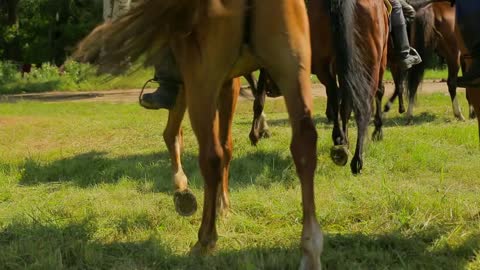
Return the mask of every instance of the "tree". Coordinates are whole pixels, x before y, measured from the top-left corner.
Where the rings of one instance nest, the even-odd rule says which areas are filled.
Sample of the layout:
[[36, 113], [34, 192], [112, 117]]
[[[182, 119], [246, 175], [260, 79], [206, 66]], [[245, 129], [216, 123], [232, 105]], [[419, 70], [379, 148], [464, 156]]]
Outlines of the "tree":
[[3, 38], [0, 42], [0, 57], [3, 53], [7, 57], [11, 59], [15, 60], [19, 58], [20, 51], [18, 46], [18, 42], [16, 33], [18, 32], [18, 12], [19, 0], [0, 0], [0, 25], [4, 25], [0, 29], [0, 34], [2, 34]]
[[[12, 60], [33, 63], [51, 62], [57, 64], [62, 64], [68, 54], [78, 41], [91, 31], [94, 27], [102, 21], [102, 0], [0, 0], [0, 59]], [[14, 15], [7, 11], [7, 6], [12, 5], [10, 1], [15, 1], [17, 4]], [[13, 21], [12, 17], [16, 17], [16, 23], [12, 26], [8, 27], [2, 22]], [[11, 49], [17, 49], [16, 55], [11, 53]]]

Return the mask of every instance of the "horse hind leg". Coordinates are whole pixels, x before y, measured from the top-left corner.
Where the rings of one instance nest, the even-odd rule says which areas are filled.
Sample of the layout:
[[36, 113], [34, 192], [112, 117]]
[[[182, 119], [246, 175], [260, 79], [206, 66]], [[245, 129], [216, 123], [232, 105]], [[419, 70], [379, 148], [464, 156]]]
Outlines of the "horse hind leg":
[[258, 142], [261, 138], [268, 138], [270, 135], [268, 128], [268, 125], [266, 121], [266, 117], [264, 113], [264, 106], [266, 98], [266, 93], [265, 72], [261, 71], [259, 79], [257, 86], [251, 89], [255, 89], [253, 92], [255, 99], [253, 104], [254, 118], [253, 116], [252, 127], [249, 136], [252, 145], [256, 146]]
[[478, 129], [479, 133], [479, 144], [480, 142], [480, 117], [479, 118], [480, 114], [480, 89], [473, 89], [467, 88], [466, 91], [467, 97], [469, 102], [473, 108], [476, 114], [477, 114]]
[[404, 83], [406, 75], [406, 73], [398, 68], [394, 66], [391, 69], [394, 82], [394, 92], [387, 103], [386, 103], [384, 107], [384, 111], [385, 113], [390, 111], [396, 98], [398, 97], [399, 103], [399, 113], [402, 114], [405, 112], [404, 97], [403, 98], [404, 90]]
[[181, 128], [181, 124], [186, 110], [185, 91], [182, 89], [179, 94], [174, 108], [169, 111], [168, 121], [164, 131], [163, 136], [165, 142], [171, 158], [173, 174], [173, 182], [175, 190], [174, 197], [174, 203], [177, 213], [182, 216], [191, 216], [197, 211], [197, 202], [195, 197], [188, 187], [188, 179], [183, 170], [181, 162], [181, 152], [183, 149], [183, 133]]
[[326, 85], [328, 96], [328, 102], [332, 112], [333, 129], [332, 130], [332, 138], [334, 145], [331, 149], [330, 154], [331, 159], [336, 165], [341, 166], [345, 166], [348, 162], [348, 144], [345, 131], [346, 129], [346, 125], [343, 129], [341, 126], [342, 124], [340, 120], [340, 105], [339, 88], [337, 87], [336, 80], [333, 76], [332, 77], [327, 69], [322, 76], [318, 76], [321, 81]]
[[221, 215], [225, 215], [228, 211], [230, 204], [228, 193], [229, 171], [233, 148], [232, 131], [233, 116], [236, 108], [237, 101], [240, 90], [240, 81], [238, 78], [228, 82], [224, 85], [220, 94], [220, 100], [223, 101], [219, 103], [218, 112], [219, 117], [220, 139], [224, 157], [223, 168], [223, 176], [221, 185], [221, 189], [218, 196], [217, 205], [218, 213]]
[[452, 103], [452, 107], [454, 115], [459, 121], [465, 121], [465, 118], [462, 113], [461, 110], [458, 100], [457, 91], [457, 85], [456, 83], [458, 75], [459, 68], [459, 64], [457, 63], [452, 63], [452, 60], [448, 65], [448, 77], [447, 81], [448, 89], [451, 99]]
[[[254, 50], [262, 63], [279, 87], [285, 99], [292, 128], [292, 136], [290, 148], [299, 178], [301, 182], [303, 217], [303, 227], [301, 241], [302, 253], [303, 255], [299, 269], [321, 269], [320, 257], [323, 246], [323, 236], [315, 214], [314, 185], [314, 177], [317, 160], [316, 144], [317, 140], [317, 133], [312, 116], [312, 109], [313, 105], [310, 78], [310, 42], [308, 34], [308, 20], [306, 14], [304, 1], [256, 0], [255, 27], [253, 34]], [[272, 32], [271, 25], [281, 28]], [[282, 14], [282, 16], [272, 16], [272, 14]]]
[[385, 90], [385, 88], [383, 82], [381, 82], [379, 86], [379, 88], [376, 94], [375, 100], [376, 104], [376, 110], [375, 117], [374, 121], [375, 129], [372, 136], [372, 140], [375, 141], [379, 141], [383, 140], [383, 131], [382, 129], [383, 125], [382, 112], [381, 108], [382, 100]]
[[187, 92], [188, 109], [192, 127], [198, 141], [199, 149], [198, 159], [204, 182], [204, 202], [201, 226], [198, 233], [198, 241], [190, 252], [195, 255], [202, 255], [207, 254], [214, 250], [218, 237], [216, 229], [216, 222], [218, 198], [224, 174], [224, 170], [223, 166], [224, 160], [224, 151], [219, 138], [219, 119], [216, 107], [207, 105], [208, 104], [216, 104], [218, 95], [212, 91], [213, 86], [208, 83], [204, 85], [198, 80], [191, 85], [195, 85], [195, 91]]

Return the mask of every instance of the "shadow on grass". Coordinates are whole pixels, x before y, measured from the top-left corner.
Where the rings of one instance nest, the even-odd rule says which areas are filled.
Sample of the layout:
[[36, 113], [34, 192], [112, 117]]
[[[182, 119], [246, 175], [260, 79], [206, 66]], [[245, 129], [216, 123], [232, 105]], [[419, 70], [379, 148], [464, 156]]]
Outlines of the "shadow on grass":
[[[287, 118], [283, 118], [270, 119], [267, 113], [267, 123], [268, 125], [273, 127], [277, 126], [284, 127], [290, 127], [290, 120]], [[321, 124], [325, 124], [329, 123], [328, 119], [324, 116], [316, 115], [314, 115], [313, 120], [315, 125]], [[252, 114], [252, 121], [248, 120], [235, 122], [235, 124], [251, 126], [252, 125], [253, 117], [253, 111]]]
[[410, 123], [405, 114], [398, 116], [392, 117], [388, 117], [388, 114], [384, 115], [383, 120], [384, 118], [384, 127], [388, 127], [405, 126], [411, 125], [415, 126], [433, 122], [437, 120], [438, 116], [430, 112], [423, 112], [419, 114], [414, 114], [412, 118], [412, 122]]
[[[411, 125], [415, 126], [433, 122], [437, 120], [438, 116], [430, 112], [422, 112], [422, 113], [414, 115], [411, 124], [405, 115], [390, 117], [386, 114], [384, 114], [383, 119], [383, 127], [388, 127], [407, 126]], [[319, 128], [329, 130], [333, 127], [333, 123], [329, 121], [325, 116], [315, 115], [314, 118], [314, 124]], [[289, 119], [268, 119], [267, 115], [267, 121], [268, 125], [273, 127], [277, 126], [286, 127], [290, 126]], [[352, 116], [349, 121], [348, 127], [354, 127], [356, 126], [354, 117]], [[245, 121], [237, 123], [240, 124], [247, 125], [251, 125], [251, 122]], [[373, 117], [370, 126], [374, 127], [373, 126]]]
[[[25, 185], [33, 185], [54, 182], [70, 182], [81, 187], [88, 187], [103, 183], [108, 184], [113, 184], [125, 179], [142, 182], [149, 181], [153, 182], [153, 191], [162, 192], [169, 192], [172, 188], [172, 176], [169, 153], [165, 152], [142, 155], [133, 155], [117, 157], [110, 157], [104, 152], [89, 152], [50, 162], [41, 162], [34, 159], [27, 159], [22, 166], [20, 184]], [[250, 185], [267, 187], [274, 182], [281, 182], [287, 185], [296, 184], [297, 179], [290, 154], [283, 156], [276, 152], [256, 151], [250, 154], [234, 157], [230, 169], [230, 188], [238, 188]], [[198, 165], [197, 156], [187, 153], [182, 155], [183, 168], [189, 179], [190, 186], [199, 188], [204, 187]]]
[[[5, 269], [34, 268], [39, 269], [240, 269], [297, 269], [300, 258], [300, 250], [296, 245], [279, 248], [273, 247], [249, 247], [239, 250], [222, 250], [222, 236], [219, 240], [217, 252], [213, 256], [201, 257], [193, 257], [172, 252], [171, 248], [162, 239], [162, 235], [158, 233], [143, 241], [132, 241], [124, 240], [105, 243], [93, 238], [98, 226], [93, 220], [80, 223], [71, 223], [66, 225], [44, 224], [35, 223], [31, 224], [20, 223], [12, 224], [0, 230], [0, 268]], [[327, 234], [322, 261], [325, 269], [465, 269], [468, 263], [475, 259], [475, 250], [480, 249], [480, 235], [470, 235], [464, 238], [464, 241], [454, 246], [445, 245], [438, 247], [437, 242], [448, 232], [428, 231], [406, 237], [396, 232], [380, 235], [350, 234]]]

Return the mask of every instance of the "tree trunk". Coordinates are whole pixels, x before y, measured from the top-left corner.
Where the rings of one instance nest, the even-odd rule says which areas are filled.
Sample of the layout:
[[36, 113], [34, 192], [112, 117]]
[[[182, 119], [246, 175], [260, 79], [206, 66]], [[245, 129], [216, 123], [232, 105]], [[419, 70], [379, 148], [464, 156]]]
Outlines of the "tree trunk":
[[[7, 17], [7, 21], [6, 23], [8, 27], [11, 27], [16, 25], [18, 28], [18, 6], [19, 0], [6, 0]], [[16, 61], [20, 61], [21, 59], [19, 43], [17, 38], [15, 38], [7, 44], [5, 50], [5, 54], [7, 59]]]

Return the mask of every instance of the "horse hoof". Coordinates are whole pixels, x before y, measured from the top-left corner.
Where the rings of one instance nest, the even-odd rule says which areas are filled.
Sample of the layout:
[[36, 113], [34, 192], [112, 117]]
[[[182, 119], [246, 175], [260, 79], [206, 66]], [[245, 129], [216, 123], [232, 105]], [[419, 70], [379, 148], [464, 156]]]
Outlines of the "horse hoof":
[[469, 118], [473, 120], [474, 119], [476, 119], [476, 115], [475, 112], [471, 112], [469, 115]]
[[413, 122], [413, 117], [408, 117], [407, 120], [406, 125], [413, 125], [414, 123], [413, 124], [414, 120]]
[[252, 146], [256, 146], [258, 142], [260, 139], [260, 134], [254, 134], [256, 133], [252, 131], [249, 135], [249, 139], [251, 143]]
[[384, 106], [384, 110], [383, 111], [384, 113], [388, 113], [390, 110], [391, 109], [389, 104], [388, 104]]
[[271, 134], [269, 130], [263, 130], [260, 134], [260, 138], [264, 138], [266, 139], [271, 137]]
[[353, 159], [350, 166], [351, 167], [351, 171], [353, 175], [357, 175], [361, 173], [361, 171], [363, 168], [363, 163], [362, 161], [357, 159]]
[[207, 245], [206, 246], [201, 244], [200, 242], [197, 242], [191, 249], [189, 254], [193, 256], [205, 256], [212, 253], [215, 249], [216, 244], [215, 243], [215, 242], [210, 243]]
[[378, 142], [378, 141], [382, 141], [383, 139], [383, 132], [382, 130], [376, 131], [378, 130], [375, 130], [372, 136], [372, 140]]
[[340, 166], [344, 166], [347, 164], [348, 160], [348, 150], [346, 146], [342, 145], [337, 145], [339, 146], [334, 146], [331, 148], [330, 155], [332, 160], [336, 165]]
[[174, 194], [174, 199], [175, 209], [179, 215], [187, 217], [192, 215], [196, 212], [197, 208], [197, 203], [196, 198], [193, 194], [189, 189], [185, 189], [187, 190], [180, 191], [176, 191]]
[[406, 111], [404, 107], [399, 107], [399, 113], [402, 114], [406, 112]]

